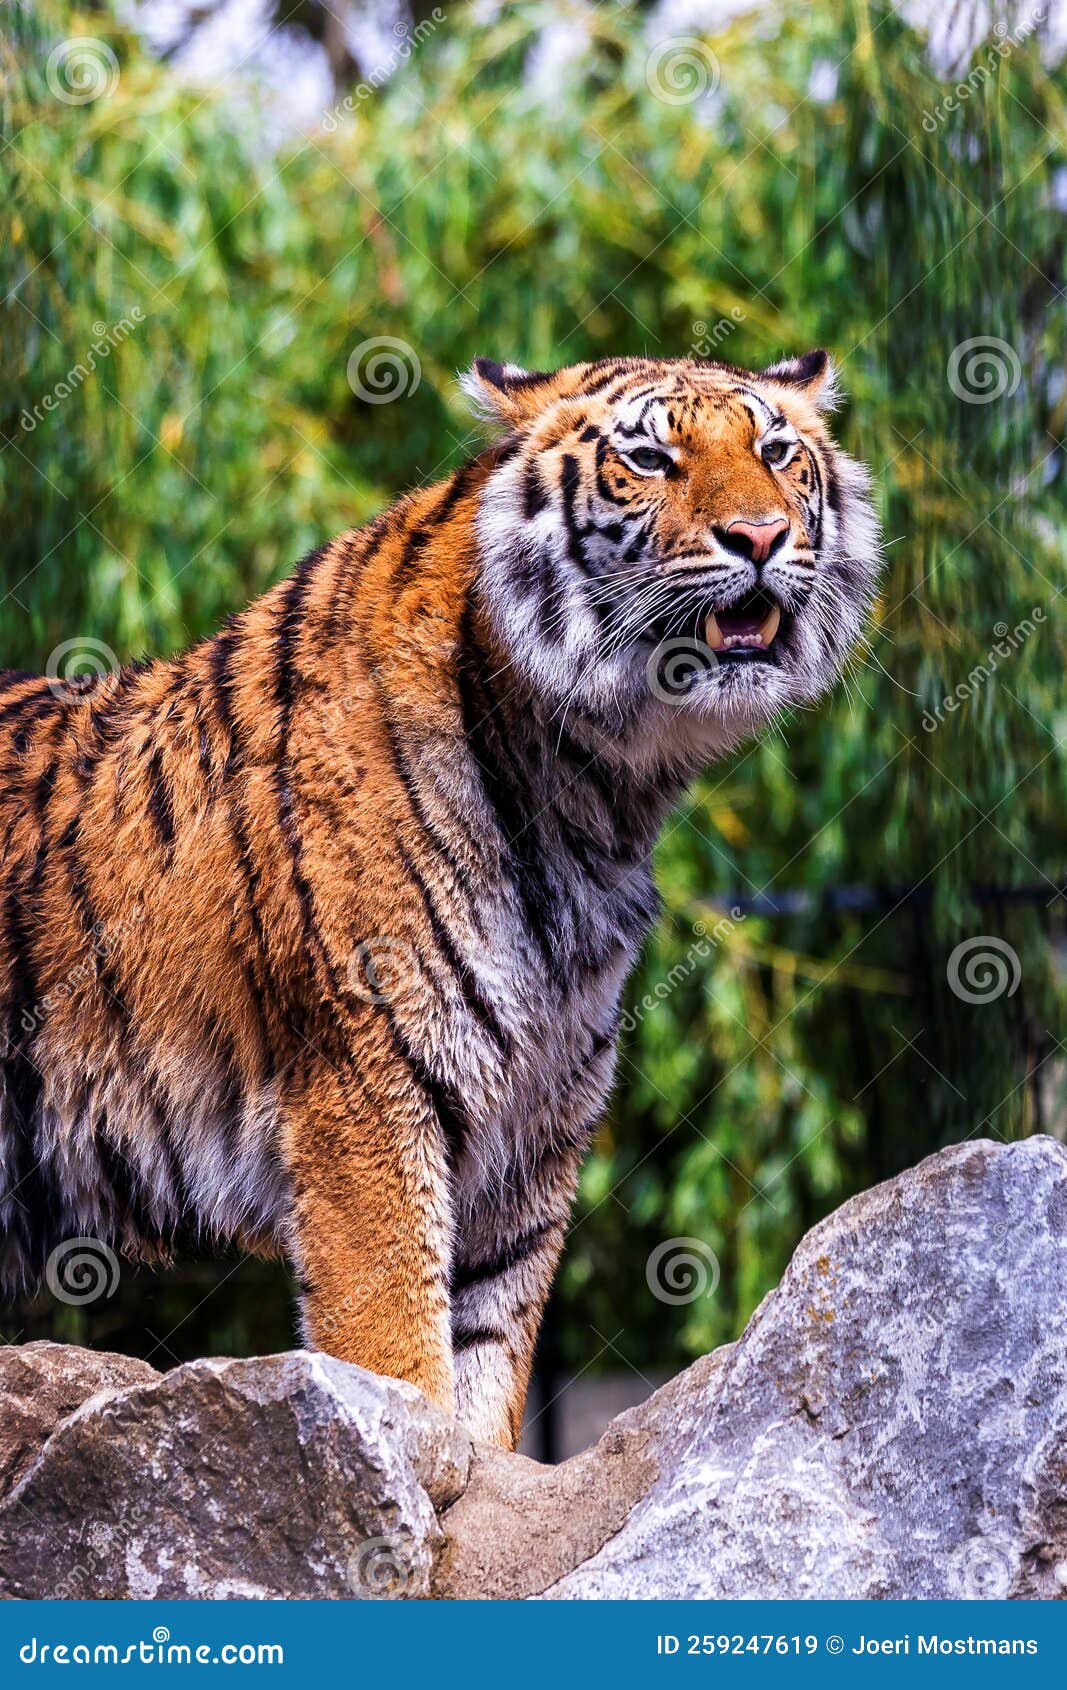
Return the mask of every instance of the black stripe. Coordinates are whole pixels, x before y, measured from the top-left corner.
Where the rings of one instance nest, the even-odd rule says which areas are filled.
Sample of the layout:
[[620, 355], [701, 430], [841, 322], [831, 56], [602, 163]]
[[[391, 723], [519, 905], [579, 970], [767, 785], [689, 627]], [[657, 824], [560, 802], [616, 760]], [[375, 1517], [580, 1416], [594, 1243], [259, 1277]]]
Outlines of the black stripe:
[[109, 1132], [106, 1115], [94, 1123], [93, 1142], [100, 1168], [111, 1194], [114, 1228], [120, 1239], [126, 1233], [131, 1244], [155, 1238], [158, 1233], [150, 1217], [147, 1204], [150, 1194], [143, 1176], [121, 1149], [118, 1137]]
[[826, 497], [829, 507], [835, 514], [839, 513], [841, 506], [839, 481], [833, 467], [832, 462], [828, 461], [826, 465]]
[[58, 760], [53, 756], [39, 777], [33, 792], [33, 810], [38, 824], [43, 830], [48, 807], [55, 789], [58, 770]]
[[385, 732], [393, 772], [404, 791], [413, 812], [437, 854], [460, 886], [466, 887], [470, 878], [469, 867], [456, 853], [450, 840], [443, 835], [435, 819], [428, 811], [409, 767], [405, 751], [401, 743], [398, 729], [390, 713], [388, 702], [375, 664], [370, 661], [365, 642], [361, 642], [361, 655], [378, 703], [381, 722]]
[[620, 432], [629, 438], [633, 438], [645, 432], [644, 427], [645, 419], [653, 404], [662, 397], [656, 390], [650, 390], [635, 421], [632, 426], [620, 423], [616, 424]]
[[222, 773], [223, 778], [241, 766], [243, 760], [235, 714], [230, 666], [238, 631], [237, 619], [232, 617], [212, 642], [209, 664], [212, 696], [215, 713], [224, 732], [228, 745], [226, 761]]
[[[299, 681], [295, 658], [304, 617], [304, 600], [317, 564], [326, 553], [322, 547], [302, 560], [282, 596], [282, 612], [273, 646], [276, 669], [273, 692], [280, 710], [274, 785], [282, 842], [286, 845], [304, 942], [304, 955], [333, 999], [343, 1001], [348, 994], [315, 918], [315, 899], [303, 869], [304, 846], [299, 825], [289, 759], [289, 742]], [[304, 1006], [295, 1005], [294, 1016], [304, 1020]]]
[[413, 812], [440, 858], [445, 862], [456, 881], [464, 887], [468, 884], [470, 877], [469, 869], [456, 855], [450, 841], [443, 836], [434, 818], [429, 814], [409, 768], [395, 725], [390, 716], [380, 687], [375, 677], [375, 684], [393, 770], [404, 790]]
[[556, 753], [567, 760], [576, 771], [578, 775], [593, 786], [605, 808], [607, 824], [614, 835], [619, 825], [616, 813], [618, 801], [618, 789], [612, 772], [595, 753], [586, 750], [577, 743], [564, 725], [559, 731], [556, 743]]
[[[228, 741], [227, 758], [221, 773], [224, 786], [229, 776], [242, 768], [244, 760], [240, 729], [233, 708], [230, 666], [237, 637], [237, 627], [232, 626], [215, 640], [211, 658], [211, 676], [216, 713]], [[240, 799], [235, 793], [230, 799], [229, 810], [231, 841], [246, 890], [246, 904], [261, 967], [261, 990], [269, 969], [269, 954], [266, 936], [259, 912], [259, 875], [250, 850]]]
[[512, 549], [506, 559], [509, 584], [519, 599], [526, 600], [533, 598], [541, 636], [550, 643], [556, 643], [565, 636], [565, 629], [556, 625], [558, 608], [557, 599], [564, 587], [566, 579], [549, 549], [543, 546], [524, 545]]
[[395, 593], [401, 592], [411, 581], [417, 573], [421, 562], [422, 553], [429, 541], [431, 535], [420, 525], [416, 525], [404, 535], [401, 555], [393, 569], [390, 581], [391, 590]]
[[32, 672], [4, 669], [0, 671], [0, 693], [5, 692], [24, 682], [39, 681], [42, 677]]
[[466, 740], [477, 768], [486, 802], [494, 817], [501, 838], [504, 869], [522, 904], [526, 925], [552, 972], [558, 976], [563, 965], [554, 931], [557, 927], [555, 901], [543, 867], [534, 835], [536, 812], [523, 802], [525, 783], [517, 771], [494, 719], [500, 707], [488, 679], [488, 667], [477, 641], [469, 603], [461, 623], [461, 646], [457, 674]]
[[299, 908], [306, 957], [314, 967], [316, 963], [330, 993], [339, 1001], [347, 995], [335, 966], [328, 953], [314, 913], [313, 895], [303, 871], [303, 843], [296, 812], [296, 802], [290, 776], [289, 741], [298, 685], [296, 653], [305, 610], [305, 600], [314, 569], [324, 554], [323, 547], [307, 556], [297, 568], [284, 593], [275, 646], [275, 693], [280, 713], [274, 785], [281, 835], [288, 850], [293, 887]]
[[809, 447], [809, 454], [812, 466], [818, 497], [818, 514], [815, 534], [812, 539], [816, 550], [821, 548], [823, 529], [823, 517], [825, 496], [821, 469], [816, 451]]
[[491, 1004], [485, 999], [474, 971], [458, 951], [446, 924], [438, 912], [431, 890], [401, 841], [397, 839], [398, 849], [404, 868], [420, 892], [435, 941], [458, 984], [467, 1007], [502, 1053], [508, 1055], [511, 1049], [510, 1037], [501, 1025]]
[[[439, 526], [449, 518], [458, 502], [477, 484], [484, 474], [484, 467], [480, 458], [476, 457], [467, 461], [452, 475], [445, 495], [426, 520], [430, 526]], [[504, 461], [503, 454], [498, 461]]]
[[506, 1346], [507, 1341], [506, 1334], [491, 1328], [482, 1327], [469, 1330], [460, 1329], [452, 1334], [453, 1350], [461, 1351], [479, 1344], [496, 1343]]
[[[593, 1041], [589, 1051], [579, 1062], [573, 1065], [562, 1087], [557, 1088], [559, 1096], [569, 1104], [573, 1103], [581, 1081], [586, 1080], [592, 1068], [615, 1045], [620, 1011], [616, 1007], [614, 1027], [606, 1031], [593, 1034]], [[593, 1111], [581, 1125], [570, 1124], [561, 1132], [556, 1130], [544, 1154], [545, 1161], [567, 1155], [577, 1149], [584, 1151], [604, 1107], [602, 1097], [594, 1101]], [[588, 1104], [581, 1104], [583, 1114], [588, 1108]]]
[[453, 1294], [497, 1277], [530, 1257], [545, 1238], [563, 1223], [556, 1220], [547, 1220], [516, 1236], [495, 1256], [477, 1263], [454, 1266], [450, 1283]]
[[155, 1080], [145, 1072], [145, 1083], [153, 1109], [155, 1130], [162, 1155], [168, 1187], [166, 1194], [169, 1206], [167, 1246], [173, 1249], [179, 1236], [187, 1238], [194, 1244], [199, 1241], [203, 1230], [199, 1215], [194, 1214], [191, 1197], [185, 1179], [179, 1151], [174, 1142], [168, 1104], [160, 1100]]
[[578, 460], [571, 454], [565, 453], [562, 460], [561, 488], [563, 516], [568, 546], [568, 555], [582, 572], [589, 572], [582, 543], [582, 531], [577, 519], [575, 507], [581, 476]]
[[36, 1124], [44, 1080], [30, 1053], [44, 1015], [38, 1015], [40, 986], [33, 964], [34, 933], [37, 921], [37, 899], [44, 882], [49, 857], [48, 812], [59, 768], [54, 756], [41, 774], [33, 790], [32, 809], [39, 833], [32, 865], [20, 891], [11, 884], [5, 908], [6, 954], [9, 960], [8, 1014], [0, 1063], [5, 1072], [5, 1090], [14, 1115], [6, 1122], [15, 1139], [10, 1181], [4, 1191], [14, 1197], [12, 1229], [21, 1242], [26, 1269], [38, 1270], [53, 1246], [64, 1237], [62, 1195], [41, 1171], [36, 1145]]
[[523, 516], [526, 521], [532, 521], [549, 503], [548, 497], [536, 458], [531, 458], [524, 467], [522, 480], [523, 494]]
[[223, 1082], [219, 1100], [219, 1115], [227, 1167], [235, 1167], [241, 1148], [240, 1131], [242, 1122], [244, 1091], [233, 1040], [225, 1030], [220, 1027], [214, 1015], [210, 1015], [206, 1026], [206, 1045], [222, 1071]]
[[605, 362], [602, 373], [592, 379], [582, 383], [581, 391], [583, 395], [594, 395], [604, 390], [623, 375], [629, 376], [631, 372], [628, 366], [621, 360], [613, 360]]
[[[64, 830], [59, 843], [66, 856], [74, 904], [93, 959], [95, 974], [105, 1000], [105, 1008], [117, 1026], [121, 1039], [136, 1058], [137, 1044], [134, 1019], [105, 944], [101, 943], [101, 924], [97, 918], [79, 848], [80, 817], [75, 815]], [[162, 1094], [148, 1062], [142, 1060], [137, 1063], [140, 1084], [151, 1109], [173, 1189], [167, 1195], [177, 1224], [188, 1216], [190, 1201], [180, 1165], [170, 1137], [169, 1117], [171, 1108], [170, 1099]], [[155, 1238], [156, 1234], [149, 1217], [134, 1204], [131, 1210], [144, 1224], [146, 1236]]]
[[539, 636], [548, 645], [560, 645], [568, 638], [564, 606], [566, 582], [553, 555], [539, 550], [537, 556], [545, 589], [539, 595], [537, 611]]
[[[57, 847], [66, 858], [73, 903], [91, 957], [96, 980], [104, 996], [104, 1009], [116, 1023], [121, 1039], [133, 1046], [133, 1020], [109, 957], [109, 949], [102, 937], [102, 924], [98, 921], [89, 890], [87, 874], [80, 855], [81, 810], [72, 817], [61, 834]], [[87, 791], [97, 765], [117, 732], [118, 710], [124, 695], [146, 665], [134, 664], [122, 669], [116, 688], [90, 720], [95, 741], [78, 760], [74, 769]], [[153, 1109], [162, 1137], [165, 1133], [166, 1101], [161, 1103], [157, 1086], [147, 1064], [142, 1062], [140, 1079], [148, 1102]], [[55, 785], [56, 769], [53, 764], [43, 774], [37, 799], [43, 824], [43, 808]], [[178, 1172], [172, 1197], [179, 1216], [187, 1205], [184, 1187]], [[151, 1225], [142, 1214], [146, 1227]]]
[[608, 440], [602, 435], [597, 444], [595, 457], [597, 489], [601, 496], [607, 501], [622, 507], [631, 503], [629, 495], [625, 491], [619, 495], [608, 485], [604, 475], [604, 467], [610, 449]]
[[20, 758], [24, 755], [31, 742], [34, 731], [42, 720], [39, 714], [21, 723], [12, 737], [12, 749], [15, 755]]
[[449, 1168], [455, 1171], [463, 1152], [469, 1127], [466, 1112], [462, 1102], [452, 1088], [435, 1076], [419, 1053], [411, 1047], [388, 1002], [384, 1001], [382, 1005], [396, 1052], [408, 1069], [414, 1083], [427, 1099], [438, 1122], [444, 1139]]
[[330, 606], [324, 621], [324, 641], [329, 646], [338, 639], [342, 631], [342, 614], [348, 598], [354, 590], [365, 569], [380, 549], [391, 528], [391, 510], [380, 514], [373, 522], [350, 540], [337, 566], [337, 576]]
[[51, 709], [59, 707], [59, 700], [48, 690], [44, 692], [29, 694], [10, 702], [0, 709], [0, 724], [13, 720], [18, 721], [24, 718], [28, 722], [34, 721]]
[[215, 773], [209, 736], [205, 724], [201, 721], [198, 725], [198, 760], [199, 768], [210, 788], [214, 786]]
[[484, 464], [489, 472], [511, 460], [520, 450], [523, 444], [523, 436], [516, 432], [503, 437], [497, 441], [492, 443], [474, 458], [472, 462]]
[[80, 814], [75, 813], [60, 836], [59, 847], [66, 855], [73, 902], [94, 963], [94, 972], [120, 1022], [122, 1034], [129, 1037], [132, 1019], [106, 949], [100, 942], [102, 926], [97, 918], [89, 889], [87, 873], [80, 855]]
[[174, 820], [172, 800], [162, 765], [162, 749], [157, 747], [149, 763], [149, 793], [148, 812], [154, 824], [161, 844], [168, 860], [172, 852], [174, 837]]
[[314, 966], [317, 962], [329, 990], [336, 999], [344, 999], [345, 991], [336, 967], [328, 954], [315, 917], [313, 895], [303, 871], [303, 844], [295, 809], [295, 799], [288, 776], [286, 763], [277, 770], [276, 793], [281, 834], [289, 854], [292, 880], [300, 915], [306, 959]]
[[468, 743], [480, 773], [482, 788], [489, 808], [496, 821], [502, 844], [505, 870], [522, 903], [527, 927], [554, 973], [559, 974], [562, 968], [558, 951], [557, 901], [540, 852], [535, 810], [528, 789], [508, 751], [499, 723], [492, 721], [499, 707], [484, 675], [481, 682], [486, 707], [480, 705], [480, 721], [467, 723]]
[[304, 602], [315, 568], [327, 553], [329, 546], [323, 546], [306, 555], [297, 566], [285, 589], [282, 599], [282, 611], [275, 639], [275, 692], [278, 703], [283, 713], [282, 730], [283, 737], [288, 733], [289, 719], [295, 697], [297, 679], [295, 657], [304, 610]]

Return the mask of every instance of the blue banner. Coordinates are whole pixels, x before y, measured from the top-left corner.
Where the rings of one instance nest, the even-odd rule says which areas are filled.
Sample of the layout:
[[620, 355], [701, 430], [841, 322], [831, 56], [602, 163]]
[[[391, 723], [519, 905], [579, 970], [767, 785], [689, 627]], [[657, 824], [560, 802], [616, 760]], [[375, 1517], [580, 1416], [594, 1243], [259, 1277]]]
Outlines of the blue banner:
[[0, 1604], [0, 1685], [135, 1679], [149, 1675], [157, 1685], [191, 1676], [305, 1686], [315, 1671], [337, 1672], [345, 1683], [373, 1680], [409, 1685], [424, 1672], [433, 1684], [458, 1678], [475, 1685], [496, 1679], [509, 1690], [612, 1684], [699, 1685], [1015, 1684], [1043, 1682], [1062, 1668], [1067, 1647], [1067, 1607], [1058, 1603], [975, 1602], [862, 1604], [845, 1602], [451, 1603], [445, 1602], [279, 1603], [239, 1602], [29, 1602]]

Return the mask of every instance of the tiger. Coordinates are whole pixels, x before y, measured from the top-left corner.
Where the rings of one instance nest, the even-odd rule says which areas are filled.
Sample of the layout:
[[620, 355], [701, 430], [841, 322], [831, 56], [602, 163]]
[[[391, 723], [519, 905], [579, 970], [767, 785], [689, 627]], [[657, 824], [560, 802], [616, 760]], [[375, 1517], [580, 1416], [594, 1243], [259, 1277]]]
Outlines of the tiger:
[[417, 1387], [479, 1442], [511, 1449], [519, 1438], [538, 1328], [567, 1232], [580, 1168], [611, 1091], [624, 983], [659, 913], [651, 855], [665, 818], [701, 769], [830, 687], [866, 630], [881, 562], [870, 475], [828, 432], [836, 378], [824, 351], [754, 371], [699, 357], [615, 357], [540, 372], [479, 357], [461, 384], [492, 428], [488, 443], [446, 479], [408, 493], [370, 522], [323, 544], [209, 638], [172, 657], [116, 663], [97, 676], [2, 672], [0, 722], [3, 931], [0, 946], [0, 1286], [6, 1298], [41, 1283], [70, 1240], [91, 1240], [133, 1263], [164, 1264], [183, 1252], [234, 1248], [292, 1264], [302, 1343]]

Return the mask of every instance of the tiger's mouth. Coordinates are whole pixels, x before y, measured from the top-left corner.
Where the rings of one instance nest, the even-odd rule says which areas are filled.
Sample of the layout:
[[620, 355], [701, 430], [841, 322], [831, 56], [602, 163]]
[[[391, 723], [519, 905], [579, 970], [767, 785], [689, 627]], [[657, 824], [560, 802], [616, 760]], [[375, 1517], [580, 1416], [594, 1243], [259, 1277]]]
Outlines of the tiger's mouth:
[[783, 614], [781, 605], [766, 591], [756, 590], [729, 608], [707, 612], [704, 625], [704, 641], [720, 662], [724, 660], [768, 659], [772, 654], [774, 643], [781, 629]]

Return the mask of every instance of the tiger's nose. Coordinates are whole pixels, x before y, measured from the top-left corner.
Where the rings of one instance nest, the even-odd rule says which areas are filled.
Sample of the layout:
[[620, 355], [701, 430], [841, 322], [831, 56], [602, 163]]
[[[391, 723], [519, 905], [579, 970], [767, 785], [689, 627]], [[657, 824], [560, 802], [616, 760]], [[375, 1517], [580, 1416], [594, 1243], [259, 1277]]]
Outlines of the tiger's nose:
[[719, 532], [727, 548], [744, 556], [757, 565], [765, 564], [781, 545], [789, 530], [789, 522], [785, 517], [777, 516], [761, 523], [751, 523], [740, 519], [732, 522]]

